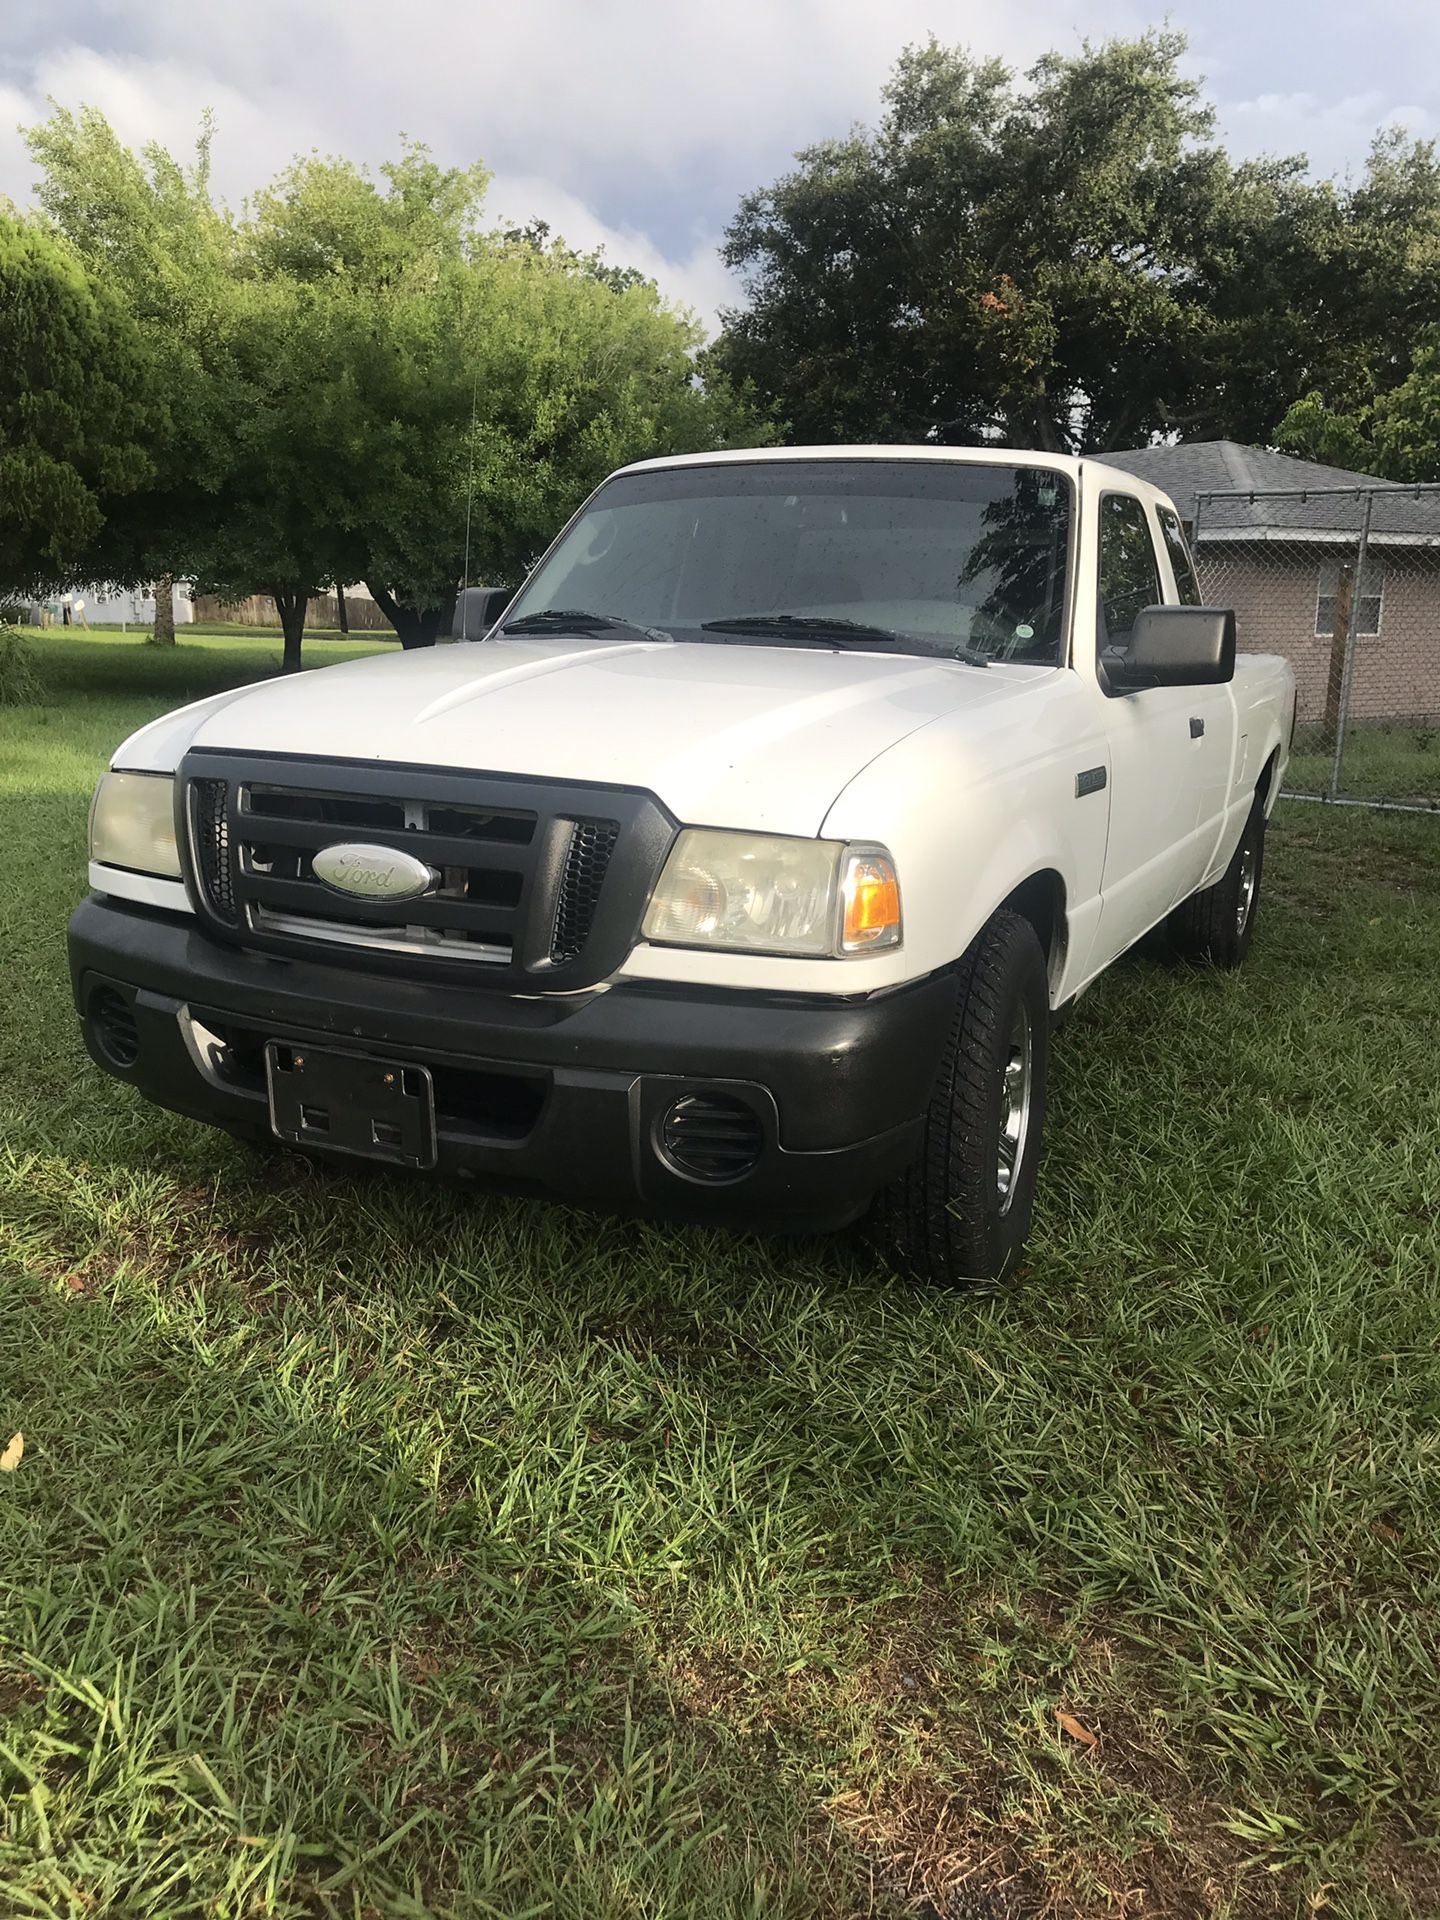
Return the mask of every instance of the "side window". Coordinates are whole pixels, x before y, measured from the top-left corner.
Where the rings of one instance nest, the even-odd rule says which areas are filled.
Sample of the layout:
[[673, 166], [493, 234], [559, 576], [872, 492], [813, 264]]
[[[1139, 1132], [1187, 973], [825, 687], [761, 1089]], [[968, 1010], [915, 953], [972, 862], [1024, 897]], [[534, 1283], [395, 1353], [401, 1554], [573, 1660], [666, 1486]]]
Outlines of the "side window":
[[1189, 605], [1199, 605], [1203, 603], [1193, 556], [1178, 515], [1162, 506], [1158, 511], [1159, 522], [1169, 555], [1180, 602]]
[[1102, 651], [1125, 651], [1135, 619], [1143, 608], [1163, 602], [1163, 597], [1150, 525], [1142, 502], [1133, 496], [1109, 492], [1101, 498], [1099, 540], [1099, 621], [1098, 644]]

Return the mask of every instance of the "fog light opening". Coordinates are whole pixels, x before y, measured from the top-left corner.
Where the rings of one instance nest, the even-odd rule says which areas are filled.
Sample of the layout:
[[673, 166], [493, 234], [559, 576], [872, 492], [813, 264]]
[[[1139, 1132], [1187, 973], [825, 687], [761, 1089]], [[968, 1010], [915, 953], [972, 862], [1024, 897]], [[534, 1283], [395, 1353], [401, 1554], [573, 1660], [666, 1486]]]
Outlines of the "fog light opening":
[[664, 1114], [658, 1134], [662, 1159], [686, 1178], [711, 1184], [726, 1184], [744, 1177], [756, 1167], [764, 1148], [764, 1135], [760, 1118], [751, 1108], [732, 1096], [713, 1094], [689, 1094], [675, 1101]]
[[88, 1023], [94, 1043], [108, 1063], [121, 1070], [128, 1070], [136, 1064], [140, 1049], [139, 1035], [131, 1001], [114, 987], [99, 986], [92, 992], [88, 1005]]

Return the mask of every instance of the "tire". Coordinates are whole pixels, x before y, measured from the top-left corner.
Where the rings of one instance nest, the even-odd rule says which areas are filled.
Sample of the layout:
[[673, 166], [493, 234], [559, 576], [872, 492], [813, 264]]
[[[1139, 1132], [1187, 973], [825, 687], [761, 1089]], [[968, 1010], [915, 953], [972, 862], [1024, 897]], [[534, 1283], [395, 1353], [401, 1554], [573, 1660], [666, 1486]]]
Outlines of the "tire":
[[[907, 1172], [878, 1196], [869, 1225], [871, 1241], [897, 1274], [949, 1287], [971, 1280], [997, 1280], [1017, 1266], [1029, 1231], [1045, 1108], [1049, 1042], [1049, 988], [1045, 957], [1031, 923], [1016, 912], [999, 911], [985, 927], [958, 964], [956, 1002], [927, 1113], [922, 1148]], [[1001, 1168], [1002, 1128], [1012, 1147], [1009, 1168]], [[1024, 1090], [1024, 1105], [1011, 1106], [1018, 1079]]]
[[1248, 954], [1257, 917], [1263, 873], [1266, 823], [1263, 801], [1257, 796], [1230, 864], [1219, 880], [1189, 898], [1171, 912], [1166, 925], [1171, 945], [1185, 958], [1212, 964], [1225, 970], [1239, 968]]

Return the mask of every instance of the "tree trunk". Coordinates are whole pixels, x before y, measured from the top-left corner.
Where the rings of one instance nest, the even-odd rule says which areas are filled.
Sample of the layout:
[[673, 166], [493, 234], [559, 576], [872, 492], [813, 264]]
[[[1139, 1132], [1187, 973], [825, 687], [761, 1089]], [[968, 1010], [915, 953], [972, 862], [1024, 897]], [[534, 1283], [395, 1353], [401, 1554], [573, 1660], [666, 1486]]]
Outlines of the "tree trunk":
[[274, 590], [273, 595], [284, 636], [282, 672], [298, 672], [302, 666], [301, 649], [309, 596], [309, 590], [286, 592]]
[[176, 642], [174, 615], [174, 582], [172, 576], [166, 575], [158, 579], [153, 586], [155, 613], [153, 628], [153, 642], [157, 645], [174, 646]]
[[421, 609], [401, 603], [391, 591], [368, 580], [367, 586], [381, 612], [394, 629], [405, 650], [435, 645], [443, 622], [449, 617], [449, 608]]
[[336, 594], [339, 628], [342, 634], [349, 635], [348, 611], [344, 586], [337, 581], [336, 586]]
[[1061, 453], [1066, 450], [1063, 438], [1049, 406], [1048, 400], [1042, 395], [1036, 402], [1033, 418], [1034, 439], [1037, 448], [1048, 453]]

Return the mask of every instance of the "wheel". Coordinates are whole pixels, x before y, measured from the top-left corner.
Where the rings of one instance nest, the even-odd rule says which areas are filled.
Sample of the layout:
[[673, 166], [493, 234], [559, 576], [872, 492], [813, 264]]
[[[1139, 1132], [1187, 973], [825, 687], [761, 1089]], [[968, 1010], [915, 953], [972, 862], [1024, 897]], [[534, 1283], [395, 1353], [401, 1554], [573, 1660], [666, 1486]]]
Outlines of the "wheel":
[[1016, 912], [1001, 911], [986, 925], [959, 963], [955, 1008], [925, 1122], [922, 1148], [909, 1169], [878, 1197], [871, 1221], [871, 1240], [902, 1275], [942, 1284], [998, 1279], [1017, 1264], [1029, 1231], [1045, 1107], [1049, 1043], [1049, 990], [1045, 957], [1031, 923]]
[[1263, 870], [1266, 822], [1262, 800], [1257, 796], [1230, 864], [1218, 881], [1188, 898], [1171, 913], [1166, 924], [1171, 943], [1185, 958], [1206, 961], [1227, 970], [1241, 966], [1250, 948], [1258, 908]]

